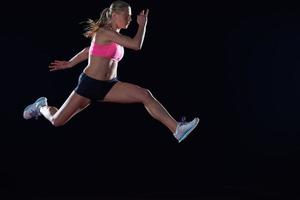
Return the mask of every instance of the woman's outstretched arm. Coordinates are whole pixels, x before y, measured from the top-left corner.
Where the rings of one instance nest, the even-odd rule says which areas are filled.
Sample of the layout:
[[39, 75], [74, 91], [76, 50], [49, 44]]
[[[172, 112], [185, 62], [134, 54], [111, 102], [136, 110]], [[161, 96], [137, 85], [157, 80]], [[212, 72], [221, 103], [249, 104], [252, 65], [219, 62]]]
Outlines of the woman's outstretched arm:
[[56, 60], [50, 63], [49, 67], [50, 69], [50, 71], [54, 71], [59, 70], [71, 68], [87, 59], [88, 59], [89, 51], [89, 47], [86, 47], [74, 56], [68, 61], [60, 60]]

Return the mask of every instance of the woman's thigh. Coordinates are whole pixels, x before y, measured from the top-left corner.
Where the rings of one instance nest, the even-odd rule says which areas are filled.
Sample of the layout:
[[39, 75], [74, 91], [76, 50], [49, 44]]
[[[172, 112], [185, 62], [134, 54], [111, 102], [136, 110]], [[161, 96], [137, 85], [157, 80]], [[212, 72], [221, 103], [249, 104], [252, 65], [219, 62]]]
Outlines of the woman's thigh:
[[67, 99], [55, 114], [54, 117], [56, 121], [66, 122], [73, 116], [85, 108], [90, 104], [90, 100], [77, 94], [77, 93], [73, 91]]
[[119, 81], [119, 82], [115, 84], [104, 98], [103, 101], [106, 102], [125, 103], [136, 103], [141, 102], [150, 95], [150, 92], [146, 89], [134, 84], [123, 82]]

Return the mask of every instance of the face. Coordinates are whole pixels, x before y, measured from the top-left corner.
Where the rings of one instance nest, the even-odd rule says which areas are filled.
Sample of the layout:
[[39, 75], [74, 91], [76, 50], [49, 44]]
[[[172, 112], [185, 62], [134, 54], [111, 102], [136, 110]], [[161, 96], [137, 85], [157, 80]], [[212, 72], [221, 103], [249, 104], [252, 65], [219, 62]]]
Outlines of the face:
[[131, 8], [129, 7], [127, 8], [125, 8], [122, 10], [114, 13], [114, 16], [115, 22], [117, 26], [117, 28], [122, 29], [126, 29], [129, 25], [131, 21]]

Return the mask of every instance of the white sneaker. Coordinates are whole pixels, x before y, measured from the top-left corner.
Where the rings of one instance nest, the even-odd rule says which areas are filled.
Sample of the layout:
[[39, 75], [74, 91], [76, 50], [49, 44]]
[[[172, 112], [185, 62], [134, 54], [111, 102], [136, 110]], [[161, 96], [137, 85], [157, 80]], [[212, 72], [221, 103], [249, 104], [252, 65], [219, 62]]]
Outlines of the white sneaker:
[[41, 115], [40, 110], [40, 109], [42, 106], [46, 106], [48, 105], [47, 102], [47, 98], [45, 97], [41, 97], [34, 102], [34, 103], [29, 105], [24, 109], [23, 114], [23, 118], [26, 119], [30, 119], [34, 117], [36, 119]]
[[178, 141], [179, 143], [185, 139], [196, 127], [198, 124], [200, 120], [199, 118], [193, 118], [195, 119], [189, 122], [179, 122], [177, 126], [176, 130], [174, 134], [174, 136]]

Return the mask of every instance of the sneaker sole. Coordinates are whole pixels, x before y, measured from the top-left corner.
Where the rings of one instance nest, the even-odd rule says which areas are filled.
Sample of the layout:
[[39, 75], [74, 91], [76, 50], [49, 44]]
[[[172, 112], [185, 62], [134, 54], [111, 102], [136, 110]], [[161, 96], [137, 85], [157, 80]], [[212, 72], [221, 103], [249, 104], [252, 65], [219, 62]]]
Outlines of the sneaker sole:
[[[27, 120], [33, 118], [31, 117], [27, 117], [25, 114], [25, 113], [27, 109], [35, 104], [40, 103], [38, 102], [43, 101], [47, 102], [47, 98], [45, 97], [41, 97], [39, 98], [33, 103], [27, 106], [26, 107], [23, 112], [23, 118]], [[47, 106], [47, 103], [46, 104]]]
[[26, 116], [26, 114], [25, 114], [28, 109], [34, 105], [34, 103], [29, 105], [24, 109], [23, 114], [23, 118], [27, 120], [32, 118], [34, 117]]
[[186, 132], [179, 140], [178, 142], [180, 143], [181, 142], [196, 128], [200, 120], [201, 119], [197, 118], [196, 123], [195, 125], [188, 130]]
[[32, 104], [31, 104], [27, 106], [26, 107], [23, 112], [23, 118], [27, 120], [31, 118], [29, 116], [28, 118], [25, 114], [28, 108], [32, 106]]

